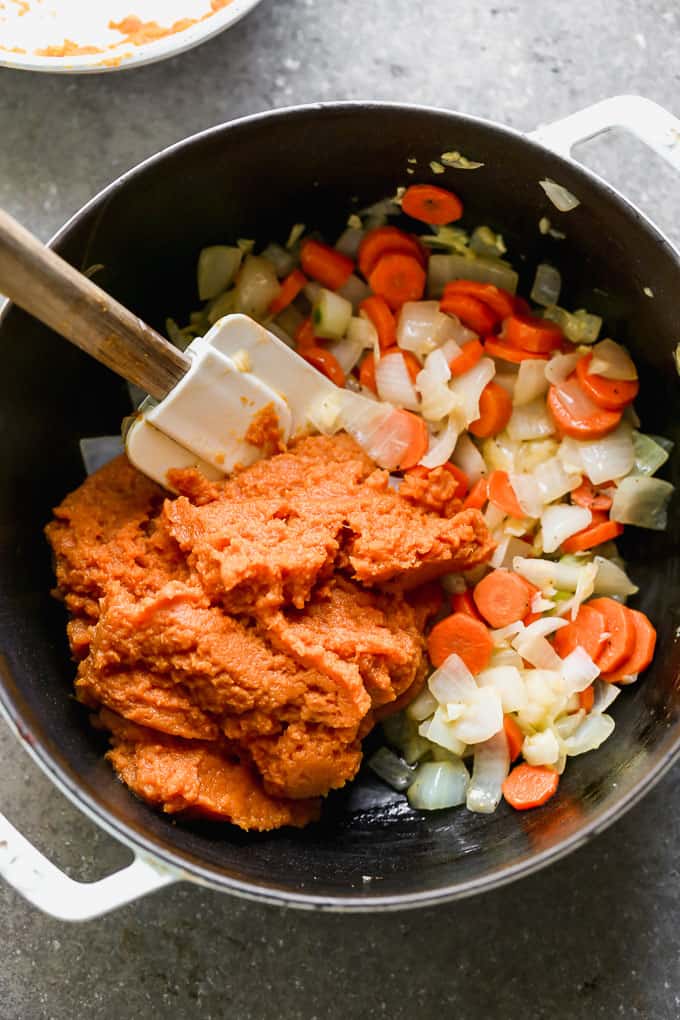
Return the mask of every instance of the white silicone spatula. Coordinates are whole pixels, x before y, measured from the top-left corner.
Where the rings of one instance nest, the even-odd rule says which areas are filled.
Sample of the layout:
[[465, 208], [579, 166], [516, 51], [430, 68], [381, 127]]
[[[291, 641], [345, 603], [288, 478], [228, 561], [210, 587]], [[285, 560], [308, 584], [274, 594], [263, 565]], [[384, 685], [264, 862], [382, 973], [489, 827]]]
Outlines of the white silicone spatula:
[[275, 412], [283, 441], [314, 424], [321, 414], [332, 430], [334, 415], [338, 422], [349, 412], [355, 422], [379, 421], [391, 412], [391, 408], [334, 385], [266, 329], [244, 315], [232, 315], [218, 321], [205, 337], [197, 338], [183, 353], [35, 238], [7, 214], [0, 210], [0, 292], [89, 354], [150, 394], [126, 436], [127, 455], [138, 468], [165, 486], [168, 468], [197, 466], [212, 479], [229, 472], [237, 465], [245, 466], [262, 456], [261, 448], [247, 441], [248, 428], [266, 407]]

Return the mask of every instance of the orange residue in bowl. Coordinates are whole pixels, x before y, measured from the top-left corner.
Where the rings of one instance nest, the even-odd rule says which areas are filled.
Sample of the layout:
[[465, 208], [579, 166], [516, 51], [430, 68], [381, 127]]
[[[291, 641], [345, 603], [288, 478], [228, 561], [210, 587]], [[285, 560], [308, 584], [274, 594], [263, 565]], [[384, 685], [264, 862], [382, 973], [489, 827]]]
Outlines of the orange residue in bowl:
[[82, 46], [71, 40], [65, 39], [61, 45], [57, 46], [53, 45], [40, 49], [34, 51], [36, 56], [55, 57], [66, 57], [90, 55], [97, 54], [103, 52], [100, 48], [92, 46]]

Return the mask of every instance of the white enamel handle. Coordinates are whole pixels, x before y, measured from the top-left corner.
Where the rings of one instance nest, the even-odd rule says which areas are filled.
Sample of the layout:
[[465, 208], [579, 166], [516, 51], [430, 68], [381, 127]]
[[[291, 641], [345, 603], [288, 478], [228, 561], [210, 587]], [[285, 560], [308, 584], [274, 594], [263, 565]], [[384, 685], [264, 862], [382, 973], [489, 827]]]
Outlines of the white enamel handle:
[[628, 130], [655, 151], [675, 169], [680, 171], [680, 120], [653, 101], [634, 95], [622, 95], [603, 100], [553, 123], [541, 126], [527, 136], [561, 156], [569, 156], [574, 146], [614, 128]]
[[82, 883], [69, 878], [19, 833], [4, 815], [0, 814], [0, 875], [23, 897], [45, 913], [64, 921], [80, 922], [98, 917], [123, 905], [179, 880], [180, 876], [151, 859], [137, 855], [130, 865], [103, 879], [89, 883]]

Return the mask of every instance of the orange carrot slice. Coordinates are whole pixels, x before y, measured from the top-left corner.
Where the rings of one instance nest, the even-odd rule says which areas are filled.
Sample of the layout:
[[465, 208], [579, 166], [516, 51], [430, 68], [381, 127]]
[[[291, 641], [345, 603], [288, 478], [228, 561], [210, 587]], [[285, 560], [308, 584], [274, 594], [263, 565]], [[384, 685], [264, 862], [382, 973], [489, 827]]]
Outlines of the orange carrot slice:
[[524, 736], [514, 716], [505, 713], [503, 721], [504, 729], [508, 743], [508, 749], [511, 763], [515, 761], [521, 753], [524, 739]]
[[384, 298], [388, 306], [394, 311], [399, 310], [405, 302], [422, 299], [426, 282], [426, 274], [418, 260], [413, 256], [394, 253], [388, 253], [381, 257], [370, 274], [369, 285], [374, 293]]
[[272, 301], [269, 306], [269, 315], [276, 315], [290, 305], [295, 299], [308, 282], [306, 277], [300, 269], [295, 269], [282, 281], [279, 293]]
[[475, 604], [471, 589], [467, 589], [463, 592], [459, 593], [454, 593], [451, 597], [451, 606], [453, 613], [462, 613], [482, 622], [482, 618]]
[[533, 590], [523, 578], [508, 570], [496, 569], [484, 577], [474, 588], [473, 597], [478, 610], [486, 622], [493, 628], [501, 628], [519, 620], [523, 621], [530, 612]]
[[486, 478], [482, 477], [475, 482], [464, 502], [463, 509], [482, 509], [488, 500], [488, 483]]
[[486, 386], [482, 392], [479, 403], [480, 417], [468, 425], [468, 430], [477, 437], [484, 438], [497, 435], [506, 427], [511, 416], [513, 408], [511, 397], [504, 388], [492, 380]]
[[368, 231], [360, 243], [357, 258], [360, 271], [367, 279], [381, 257], [388, 253], [398, 253], [414, 256], [424, 268], [426, 264], [426, 256], [423, 248], [415, 236], [407, 233], [394, 226], [384, 226]]
[[307, 276], [317, 281], [330, 290], [338, 290], [347, 280], [354, 270], [354, 262], [348, 257], [327, 245], [312, 239], [308, 239], [302, 243], [300, 250], [300, 259], [302, 268]]
[[579, 692], [579, 707], [587, 713], [591, 711], [594, 704], [595, 694], [593, 685], [591, 684], [588, 688]]
[[548, 360], [549, 355], [520, 349], [496, 337], [487, 337], [484, 342], [484, 346], [485, 352], [489, 355], [509, 362], [518, 364], [527, 359], [542, 360]]
[[[575, 489], [570, 492], [571, 503], [594, 510], [607, 511], [612, 507], [612, 497], [598, 491], [587, 478], [583, 477], [580, 485]], [[610, 486], [606, 483], [602, 487], [607, 488]]]
[[423, 222], [434, 225], [445, 225], [460, 219], [463, 213], [463, 205], [459, 198], [453, 193], [445, 189], [433, 185], [423, 184], [409, 186], [403, 196], [401, 204], [402, 210], [406, 215]]
[[635, 646], [636, 636], [636, 629], [635, 622], [630, 612], [621, 604], [610, 598], [602, 597], [590, 601], [588, 605], [602, 614], [604, 620], [606, 637], [602, 648], [595, 661], [602, 673], [610, 673], [623, 665], [626, 660], [630, 659]]
[[515, 298], [507, 291], [494, 285], [471, 280], [461, 280], [453, 281], [445, 285], [443, 293], [444, 297], [454, 294], [466, 294], [476, 298], [493, 310], [498, 322], [502, 321], [514, 314], [516, 310]]
[[313, 323], [310, 316], [300, 323], [295, 334], [295, 340], [297, 349], [299, 353], [303, 353], [304, 349], [318, 346], [318, 341], [314, 333]]
[[590, 374], [588, 370], [591, 363], [593, 355], [588, 353], [576, 363], [576, 374], [581, 387], [596, 404], [603, 409], [617, 411], [629, 404], [636, 398], [639, 390], [639, 380], [619, 380], [609, 379], [597, 374]]
[[603, 674], [602, 679], [611, 683], [619, 683], [624, 677], [639, 674], [651, 664], [654, 654], [657, 636], [655, 628], [644, 613], [625, 607], [627, 613], [631, 619], [635, 630], [635, 641], [632, 653], [617, 669]]
[[534, 766], [526, 763], [522, 763], [513, 769], [503, 783], [502, 788], [504, 797], [509, 804], [517, 810], [524, 810], [544, 805], [555, 793], [559, 784], [559, 775], [545, 766]]
[[339, 387], [344, 387], [345, 383], [345, 373], [334, 355], [329, 351], [323, 348], [315, 346], [306, 346], [299, 351], [302, 357]]
[[582, 389], [574, 375], [558, 385], [551, 385], [548, 392], [547, 405], [558, 428], [562, 433], [576, 439], [595, 439], [602, 438], [615, 429], [621, 421], [622, 412], [603, 409], [594, 403]]
[[464, 374], [476, 365], [484, 354], [484, 348], [478, 339], [474, 339], [465, 343], [461, 349], [461, 353], [453, 358], [449, 364], [449, 368], [452, 376], [456, 377]]
[[369, 351], [362, 360], [359, 370], [359, 381], [362, 386], [370, 390], [377, 395], [377, 388], [375, 372], [375, 357], [373, 351]]
[[516, 313], [505, 320], [502, 335], [504, 340], [511, 345], [526, 351], [538, 353], [548, 353], [560, 347], [563, 340], [563, 334], [559, 326], [549, 320], [540, 319], [532, 316], [522, 315]]
[[488, 476], [488, 500], [509, 516], [520, 518], [525, 516], [510, 482], [507, 472], [500, 470], [495, 470]]
[[394, 315], [384, 299], [376, 295], [372, 295], [361, 302], [359, 306], [359, 313], [369, 320], [377, 331], [381, 352], [397, 345], [396, 326]]
[[483, 335], [491, 333], [499, 321], [494, 311], [480, 300], [468, 294], [460, 293], [451, 293], [444, 295], [440, 303], [440, 310], [445, 313], [456, 316], [463, 324], [478, 334]]
[[569, 554], [587, 550], [618, 537], [623, 533], [624, 529], [623, 525], [609, 519], [605, 511], [592, 510], [592, 523], [581, 531], [576, 533], [562, 542], [562, 549]]
[[595, 662], [602, 651], [606, 640], [605, 617], [590, 603], [585, 603], [580, 606], [575, 619], [557, 631], [554, 636], [554, 646], [557, 653], [561, 658], [565, 658], [578, 646], [582, 647], [589, 656]]
[[487, 666], [493, 650], [493, 644], [488, 628], [480, 621], [464, 613], [456, 613], [436, 623], [427, 639], [429, 657], [436, 669], [452, 654], [457, 654], [474, 676]]

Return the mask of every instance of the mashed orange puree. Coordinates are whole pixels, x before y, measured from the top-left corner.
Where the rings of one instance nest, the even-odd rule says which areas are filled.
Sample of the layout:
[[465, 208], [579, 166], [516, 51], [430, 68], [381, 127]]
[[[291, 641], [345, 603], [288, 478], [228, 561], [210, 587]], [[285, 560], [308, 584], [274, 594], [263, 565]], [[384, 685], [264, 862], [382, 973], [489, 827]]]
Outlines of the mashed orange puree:
[[447, 517], [431, 510], [426, 486], [401, 497], [348, 436], [304, 438], [289, 451], [261, 461], [225, 482], [211, 483], [194, 470], [175, 470], [170, 481], [180, 494], [174, 499], [120, 457], [102, 469], [62, 502], [46, 531], [55, 553], [58, 593], [71, 613], [67, 634], [77, 663], [77, 698], [95, 712], [95, 723], [111, 733], [109, 758], [122, 780], [140, 797], [169, 811], [229, 820], [247, 830], [304, 825], [318, 815], [321, 797], [354, 777], [361, 762], [361, 740], [378, 718], [416, 696], [426, 672], [423, 629], [435, 603], [409, 591], [443, 572], [470, 568], [486, 559], [493, 548], [480, 514], [470, 510]]

